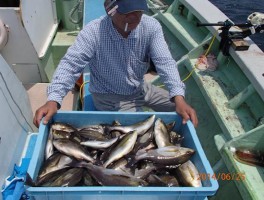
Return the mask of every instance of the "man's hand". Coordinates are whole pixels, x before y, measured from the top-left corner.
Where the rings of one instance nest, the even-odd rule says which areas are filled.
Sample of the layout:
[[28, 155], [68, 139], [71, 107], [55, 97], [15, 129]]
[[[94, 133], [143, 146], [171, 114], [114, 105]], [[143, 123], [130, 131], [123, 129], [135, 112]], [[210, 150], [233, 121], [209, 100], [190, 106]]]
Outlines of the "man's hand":
[[49, 101], [47, 102], [36, 111], [33, 121], [33, 122], [38, 129], [42, 118], [45, 117], [43, 121], [43, 124], [46, 125], [54, 114], [56, 113], [58, 109], [57, 106], [57, 102], [53, 101]]
[[198, 119], [195, 110], [189, 105], [188, 105], [182, 96], [176, 96], [175, 95], [174, 100], [176, 107], [176, 112], [180, 115], [182, 116], [183, 120], [183, 124], [186, 124], [189, 119], [190, 119], [195, 127], [197, 127], [198, 123]]

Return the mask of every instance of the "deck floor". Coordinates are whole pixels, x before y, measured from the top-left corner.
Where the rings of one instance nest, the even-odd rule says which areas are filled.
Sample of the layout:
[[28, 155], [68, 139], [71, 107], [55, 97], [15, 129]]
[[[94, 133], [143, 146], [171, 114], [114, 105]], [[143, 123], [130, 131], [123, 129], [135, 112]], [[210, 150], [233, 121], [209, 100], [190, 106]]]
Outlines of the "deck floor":
[[[47, 87], [50, 84], [48, 83], [34, 83], [32, 84], [24, 84], [24, 86], [28, 94], [30, 101], [33, 114], [35, 114], [36, 110], [40, 107], [46, 103], [47, 97], [46, 93]], [[67, 94], [62, 103], [61, 110], [67, 111], [76, 110], [76, 103], [79, 93], [79, 92], [74, 90], [72, 91], [71, 91]]]

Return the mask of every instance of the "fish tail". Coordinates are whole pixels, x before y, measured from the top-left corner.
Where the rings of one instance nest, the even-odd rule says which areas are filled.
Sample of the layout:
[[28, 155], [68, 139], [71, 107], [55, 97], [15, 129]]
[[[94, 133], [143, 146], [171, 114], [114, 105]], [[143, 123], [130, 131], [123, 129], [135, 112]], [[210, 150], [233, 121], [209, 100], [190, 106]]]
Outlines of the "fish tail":
[[38, 185], [33, 181], [32, 177], [28, 174], [28, 171], [26, 174], [25, 185], [33, 187], [36, 187]]

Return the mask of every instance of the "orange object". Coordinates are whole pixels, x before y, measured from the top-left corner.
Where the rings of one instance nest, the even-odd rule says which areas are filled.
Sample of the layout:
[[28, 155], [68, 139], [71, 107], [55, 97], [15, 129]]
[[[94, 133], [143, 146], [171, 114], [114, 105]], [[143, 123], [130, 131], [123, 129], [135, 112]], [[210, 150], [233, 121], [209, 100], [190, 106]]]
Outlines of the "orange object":
[[83, 74], [81, 74], [81, 75], [77, 81], [76, 80], [75, 86], [79, 91], [80, 89], [80, 88], [83, 83]]

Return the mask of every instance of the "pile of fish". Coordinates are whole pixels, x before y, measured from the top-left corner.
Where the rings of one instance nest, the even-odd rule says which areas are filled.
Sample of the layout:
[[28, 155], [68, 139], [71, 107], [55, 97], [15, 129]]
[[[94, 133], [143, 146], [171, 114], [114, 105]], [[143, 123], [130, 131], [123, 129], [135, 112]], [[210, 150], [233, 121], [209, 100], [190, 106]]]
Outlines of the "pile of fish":
[[199, 174], [195, 166], [190, 159], [195, 152], [193, 149], [181, 146], [183, 137], [174, 131], [175, 122], [165, 124], [161, 118], [155, 119], [155, 114], [138, 123], [126, 126], [121, 125], [117, 120], [110, 124], [104, 124], [90, 125], [81, 128], [77, 128], [65, 123], [60, 122], [56, 122], [51, 125], [45, 151], [45, 159], [35, 182], [34, 186], [43, 186], [47, 187], [56, 186], [92, 186], [96, 185], [111, 186], [185, 186], [202, 187], [202, 183], [199, 179]]

